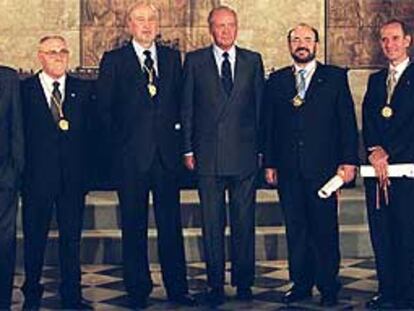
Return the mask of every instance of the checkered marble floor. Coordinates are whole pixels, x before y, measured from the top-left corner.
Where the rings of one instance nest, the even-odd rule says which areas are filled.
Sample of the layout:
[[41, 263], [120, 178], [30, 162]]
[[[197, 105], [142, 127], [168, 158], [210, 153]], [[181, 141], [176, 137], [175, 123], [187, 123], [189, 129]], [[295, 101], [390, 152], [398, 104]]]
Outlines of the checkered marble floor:
[[[280, 302], [282, 295], [290, 286], [288, 279], [287, 263], [284, 259], [277, 261], [269, 261], [257, 262], [255, 286], [253, 288], [254, 298], [253, 302], [241, 303], [234, 299], [235, 289], [230, 286], [230, 263], [226, 267], [226, 303], [220, 306], [219, 310], [323, 310], [318, 304], [320, 298], [316, 289], [313, 298], [303, 302], [289, 305], [289, 308]], [[92, 304], [96, 310], [128, 310], [126, 296], [122, 281], [122, 271], [120, 266], [106, 265], [82, 265], [82, 284], [84, 298]], [[341, 265], [340, 276], [343, 286], [339, 298], [339, 305], [333, 310], [363, 310], [365, 302], [376, 292], [377, 284], [373, 261], [369, 259], [343, 259]], [[193, 308], [180, 308], [166, 301], [165, 294], [162, 284], [159, 264], [151, 265], [152, 276], [154, 283], [154, 288], [150, 298], [148, 310], [205, 310], [209, 308], [202, 306], [205, 299], [206, 282], [205, 265], [201, 263], [188, 263], [188, 269], [189, 287], [201, 306]], [[45, 288], [42, 304], [42, 310], [58, 310], [60, 305], [57, 293], [59, 285], [59, 271], [57, 266], [48, 266], [44, 268], [43, 281]], [[15, 288], [13, 298], [13, 310], [20, 310], [23, 298], [19, 289], [24, 279], [23, 272], [18, 270], [15, 279]]]

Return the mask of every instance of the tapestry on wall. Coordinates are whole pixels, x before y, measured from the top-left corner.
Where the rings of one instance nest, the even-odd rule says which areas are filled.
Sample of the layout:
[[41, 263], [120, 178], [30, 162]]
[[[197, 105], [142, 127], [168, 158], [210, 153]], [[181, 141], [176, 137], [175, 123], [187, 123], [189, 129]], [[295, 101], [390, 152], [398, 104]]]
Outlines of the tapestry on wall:
[[[125, 43], [129, 38], [125, 25], [126, 9], [137, 0], [81, 0], [81, 67], [97, 67], [103, 52], [119, 46]], [[161, 33], [159, 40], [165, 44], [174, 46], [178, 48], [183, 52], [187, 52], [206, 45], [210, 43], [210, 37], [208, 32], [207, 17], [210, 10], [214, 7], [220, 5], [220, 0], [156, 0], [152, 1], [161, 11], [160, 33]]]
[[326, 57], [328, 63], [351, 68], [375, 68], [383, 66], [385, 62], [380, 48], [378, 30], [381, 24], [393, 18], [397, 18], [405, 22], [412, 30], [414, 25], [414, 0], [327, 0], [327, 28]]

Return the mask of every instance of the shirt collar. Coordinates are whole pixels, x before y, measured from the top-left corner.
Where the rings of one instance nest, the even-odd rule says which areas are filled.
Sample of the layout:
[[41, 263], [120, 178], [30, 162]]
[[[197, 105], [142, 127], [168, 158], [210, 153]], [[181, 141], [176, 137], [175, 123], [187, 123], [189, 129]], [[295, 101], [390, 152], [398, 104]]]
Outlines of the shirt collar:
[[295, 73], [300, 72], [298, 71], [304, 69], [307, 75], [311, 72], [313, 72], [316, 68], [317, 64], [315, 59], [310, 62], [304, 67], [301, 67], [294, 63], [294, 69]]
[[40, 77], [42, 81], [44, 81], [49, 87], [53, 87], [53, 83], [56, 81], [59, 82], [59, 88], [60, 90], [64, 90], [64, 88], [66, 80], [66, 74], [57, 79], [55, 79], [53, 78], [43, 71], [42, 70], [39, 74]]
[[229, 50], [225, 51], [219, 47], [217, 45], [213, 44], [213, 52], [215, 55], [216, 59], [222, 59], [224, 51], [225, 53], [226, 51], [229, 55], [229, 60], [230, 62], [234, 62], [236, 57], [236, 48], [234, 44]]
[[140, 60], [145, 58], [144, 51], [148, 50], [151, 52], [151, 56], [156, 63], [157, 58], [156, 47], [154, 41], [150, 47], [151, 48], [145, 48], [141, 45], [134, 39], [133, 38], [132, 43], [133, 47], [136, 53]]
[[391, 64], [389, 64], [389, 72], [392, 72], [390, 71], [395, 70], [397, 74], [398, 77], [401, 76], [401, 75], [408, 66], [410, 62], [410, 60], [408, 56], [405, 60], [396, 66], [394, 66]]

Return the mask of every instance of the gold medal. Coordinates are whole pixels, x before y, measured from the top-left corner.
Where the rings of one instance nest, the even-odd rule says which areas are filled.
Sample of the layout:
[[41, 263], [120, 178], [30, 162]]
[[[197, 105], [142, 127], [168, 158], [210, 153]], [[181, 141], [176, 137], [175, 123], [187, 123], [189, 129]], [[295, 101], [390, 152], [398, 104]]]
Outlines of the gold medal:
[[381, 111], [381, 115], [385, 118], [388, 119], [392, 117], [393, 113], [393, 109], [389, 106], [384, 106]]
[[292, 99], [292, 103], [294, 107], [299, 107], [303, 105], [304, 101], [299, 95], [297, 95]]
[[157, 88], [154, 84], [150, 83], [147, 85], [148, 91], [151, 97], [154, 97], [157, 93]]
[[69, 129], [69, 121], [63, 118], [59, 120], [58, 124], [59, 128], [63, 131], [68, 131]]

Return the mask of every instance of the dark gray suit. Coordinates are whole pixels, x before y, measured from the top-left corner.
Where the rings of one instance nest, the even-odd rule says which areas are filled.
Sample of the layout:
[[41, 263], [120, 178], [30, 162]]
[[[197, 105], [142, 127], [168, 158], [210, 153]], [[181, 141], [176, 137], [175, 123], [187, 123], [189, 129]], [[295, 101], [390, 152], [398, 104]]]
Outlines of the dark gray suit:
[[184, 82], [182, 108], [182, 119], [184, 138], [184, 153], [193, 152], [196, 160], [196, 169], [199, 185], [199, 192], [203, 215], [203, 232], [209, 284], [212, 288], [224, 286], [224, 248], [225, 210], [224, 192], [227, 187], [230, 195], [230, 224], [231, 228], [232, 284], [241, 287], [251, 286], [254, 278], [254, 225], [255, 177], [257, 169], [257, 156], [260, 151], [260, 110], [264, 78], [262, 60], [259, 54], [240, 48], [236, 48], [234, 84], [231, 94], [227, 96], [222, 86], [211, 46], [188, 54], [184, 66]]
[[15, 260], [16, 228], [17, 194], [18, 182], [23, 166], [23, 139], [20, 97], [18, 76], [14, 70], [6, 67], [0, 67], [0, 171], [0, 278], [0, 309], [6, 309], [10, 307], [12, 294], [12, 289]]

